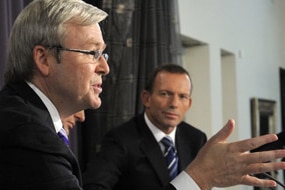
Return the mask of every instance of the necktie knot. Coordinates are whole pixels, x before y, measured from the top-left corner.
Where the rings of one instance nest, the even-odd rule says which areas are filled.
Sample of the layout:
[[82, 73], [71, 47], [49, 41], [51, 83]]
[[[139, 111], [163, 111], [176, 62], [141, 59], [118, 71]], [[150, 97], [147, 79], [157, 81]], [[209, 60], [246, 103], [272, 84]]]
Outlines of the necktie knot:
[[174, 147], [174, 144], [172, 140], [169, 136], [165, 136], [161, 141], [165, 148], [168, 149], [170, 147]]
[[178, 159], [174, 145], [174, 144], [170, 137], [166, 136], [161, 140], [162, 145], [163, 144], [165, 148], [164, 155], [164, 157], [166, 161], [170, 177], [171, 180], [175, 178], [177, 176], [178, 172]]
[[62, 129], [58, 132], [58, 135], [64, 142], [67, 146], [69, 146], [69, 142], [68, 137], [64, 128], [60, 128]]

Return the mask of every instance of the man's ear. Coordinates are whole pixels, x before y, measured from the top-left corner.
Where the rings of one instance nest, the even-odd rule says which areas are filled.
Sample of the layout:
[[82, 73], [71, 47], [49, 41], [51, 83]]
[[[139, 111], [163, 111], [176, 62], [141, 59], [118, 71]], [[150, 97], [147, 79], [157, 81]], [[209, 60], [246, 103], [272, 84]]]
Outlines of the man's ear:
[[191, 107], [192, 103], [192, 98], [190, 96], [189, 100], [189, 104], [188, 109]]
[[145, 108], [149, 107], [150, 92], [149, 92], [145, 90], [143, 90], [141, 94], [141, 98], [142, 102], [145, 107]]
[[48, 54], [49, 56], [48, 50], [44, 47], [40, 45], [36, 45], [33, 50], [33, 56], [35, 64], [38, 70], [42, 75], [47, 76], [49, 73], [49, 68], [50, 70], [48, 59]]

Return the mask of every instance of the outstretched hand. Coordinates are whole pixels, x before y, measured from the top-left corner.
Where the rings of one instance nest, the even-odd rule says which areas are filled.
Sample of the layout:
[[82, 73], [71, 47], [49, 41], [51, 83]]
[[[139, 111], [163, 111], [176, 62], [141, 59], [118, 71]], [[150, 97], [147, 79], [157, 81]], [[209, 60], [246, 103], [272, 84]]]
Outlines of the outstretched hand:
[[252, 174], [262, 173], [281, 169], [285, 169], [285, 162], [266, 162], [275, 159], [285, 157], [285, 150], [276, 150], [250, 153], [249, 151], [263, 145], [277, 140], [277, 136], [273, 134], [266, 135], [231, 143], [226, 143], [226, 141], [233, 131], [235, 126], [234, 120], [229, 120], [225, 126], [207, 142], [199, 152], [195, 160], [184, 170], [188, 173], [201, 189], [210, 189], [213, 187], [226, 187], [241, 184], [262, 187], [271, 187], [276, 186], [276, 182], [272, 180], [259, 179], [251, 175]]

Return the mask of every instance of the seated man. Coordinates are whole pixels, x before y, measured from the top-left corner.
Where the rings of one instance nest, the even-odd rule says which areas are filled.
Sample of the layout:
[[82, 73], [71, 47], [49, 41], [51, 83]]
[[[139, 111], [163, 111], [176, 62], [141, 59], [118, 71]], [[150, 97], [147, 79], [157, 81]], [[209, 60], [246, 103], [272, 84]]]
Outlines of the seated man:
[[[191, 95], [192, 87], [192, 82], [189, 74], [185, 69], [178, 65], [169, 64], [158, 68], [150, 78], [141, 94], [141, 98], [145, 108], [145, 112], [133, 118], [129, 121], [116, 128], [105, 136], [100, 153], [95, 159], [95, 164], [85, 180], [87, 184], [91, 178], [94, 183], [107, 189], [125, 190], [129, 189], [144, 190], [157, 190], [162, 189], [179, 173], [184, 170], [187, 166], [196, 156], [201, 148], [207, 140], [205, 133], [185, 122], [183, 120], [192, 103]], [[173, 146], [169, 148], [170, 142]]]
[[[190, 96], [192, 87], [190, 76], [184, 69], [176, 65], [166, 65], [158, 68], [151, 77], [145, 89], [142, 93], [142, 98], [145, 108], [145, 113], [134, 118], [108, 133], [103, 140], [101, 150], [98, 155], [93, 158], [87, 166], [87, 170], [84, 174], [84, 190], [93, 190], [100, 189], [109, 190], [113, 189], [118, 190], [122, 189], [126, 190], [130, 189], [143, 190], [175, 189], [179, 190], [190, 189], [210, 189], [213, 187], [225, 187], [240, 184], [269, 187], [277, 184], [273, 181], [267, 180], [260, 180], [248, 174], [262, 173], [278, 167], [285, 163], [261, 163], [261, 161], [271, 160], [273, 158], [270, 151], [261, 153], [251, 154], [247, 152], [263, 144], [276, 140], [276, 135], [271, 135], [263, 136], [263, 140], [259, 137], [231, 143], [226, 143], [226, 140], [232, 132], [234, 128], [234, 121], [230, 119], [224, 127], [205, 144], [206, 138], [204, 133], [182, 121], [186, 111], [190, 108], [192, 101]], [[174, 151], [172, 163], [169, 166], [163, 158], [169, 155], [167, 149], [161, 141], [165, 135], [170, 137], [174, 143]], [[173, 179], [172, 178], [173, 168], [178, 168], [178, 176]], [[282, 156], [282, 151], [277, 151], [275, 155]], [[178, 165], [175, 163], [178, 159]]]

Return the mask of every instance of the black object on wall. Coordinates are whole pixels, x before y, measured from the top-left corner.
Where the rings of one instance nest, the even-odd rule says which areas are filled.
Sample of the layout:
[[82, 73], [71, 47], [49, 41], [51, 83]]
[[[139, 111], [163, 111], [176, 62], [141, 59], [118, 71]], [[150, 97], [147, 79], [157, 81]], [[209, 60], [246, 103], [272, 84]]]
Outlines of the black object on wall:
[[282, 131], [284, 131], [285, 129], [285, 69], [281, 68], [279, 69], [280, 77], [280, 94], [281, 110], [281, 119]]

